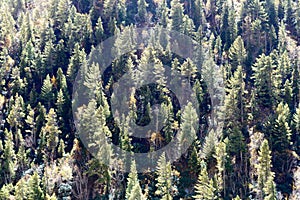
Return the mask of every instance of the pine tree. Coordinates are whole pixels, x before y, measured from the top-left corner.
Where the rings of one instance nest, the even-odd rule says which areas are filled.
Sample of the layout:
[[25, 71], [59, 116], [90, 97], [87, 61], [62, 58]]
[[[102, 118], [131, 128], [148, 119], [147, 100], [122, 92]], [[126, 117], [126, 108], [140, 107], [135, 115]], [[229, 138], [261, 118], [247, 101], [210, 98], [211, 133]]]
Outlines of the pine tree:
[[229, 50], [229, 54], [228, 56], [231, 62], [231, 64], [233, 67], [232, 71], [233, 70], [235, 70], [239, 65], [242, 66], [243, 66], [247, 55], [246, 49], [245, 49], [243, 40], [241, 36], [238, 36], [233, 43]]
[[5, 136], [5, 143], [3, 155], [3, 163], [1, 172], [4, 180], [4, 183], [7, 184], [11, 183], [15, 175], [16, 163], [16, 157], [14, 147], [13, 136], [11, 132], [6, 129], [5, 130], [4, 134]]
[[24, 178], [21, 178], [17, 183], [15, 186], [15, 198], [18, 199], [22, 200], [24, 199], [28, 199], [29, 194], [29, 190], [27, 182]]
[[25, 110], [24, 106], [24, 102], [23, 97], [16, 94], [17, 95], [13, 98], [12, 96], [10, 102], [12, 103], [7, 120], [11, 127], [12, 130], [13, 128], [16, 132], [17, 129], [22, 128], [23, 124], [23, 119], [24, 121], [25, 114], [24, 110]]
[[25, 130], [26, 134], [28, 134], [31, 138], [32, 136], [33, 144], [35, 147], [36, 137], [36, 123], [34, 115], [35, 115], [34, 111], [29, 104], [27, 107], [27, 113], [28, 113], [26, 118], [25, 121], [28, 128], [29, 129]]
[[[300, 141], [299, 137], [300, 133], [300, 106], [299, 105], [297, 109], [296, 110], [296, 111], [293, 116], [293, 123], [294, 131], [293, 131], [296, 136], [296, 138], [297, 138], [295, 142], [296, 146], [298, 145], [299, 147]], [[298, 149], [299, 151], [299, 148]]]
[[273, 180], [274, 174], [271, 170], [272, 165], [271, 162], [271, 150], [270, 152], [268, 141], [265, 139], [262, 143], [258, 154], [258, 165], [256, 166], [257, 170], [257, 181], [258, 185], [257, 189], [257, 197], [261, 199], [276, 199], [275, 196], [275, 191], [274, 182]]
[[144, 200], [145, 198], [143, 195], [139, 182], [137, 173], [136, 169], [136, 165], [134, 159], [131, 164], [131, 170], [128, 176], [127, 181], [126, 194], [125, 196], [127, 200]]
[[62, 68], [58, 68], [57, 73], [55, 74], [57, 74], [56, 78], [57, 82], [57, 87], [61, 89], [63, 89], [61, 90], [65, 93], [67, 93], [67, 83], [66, 78], [63, 72]]
[[174, 173], [171, 167], [171, 163], [170, 162], [166, 160], [166, 156], [164, 152], [160, 157], [157, 164], [156, 171], [157, 178], [156, 179], [157, 183], [156, 184], [157, 189], [155, 192], [155, 194], [161, 197], [162, 199], [167, 200], [172, 200], [173, 198], [173, 190], [176, 186], [172, 184], [174, 184], [173, 179]]
[[160, 4], [158, 9], [159, 23], [162, 27], [163, 25], [163, 28], [167, 28], [169, 22], [169, 18], [168, 14], [169, 12], [169, 8], [168, 8], [166, 0], [163, 0]]
[[85, 54], [84, 50], [80, 50], [80, 46], [77, 42], [74, 47], [72, 55], [70, 59], [69, 66], [68, 64], [67, 76], [71, 82], [75, 81], [75, 76], [76, 78], [77, 73], [80, 68], [85, 62], [86, 58], [86, 54]]
[[276, 95], [280, 92], [277, 90], [279, 89], [275, 90], [274, 83], [274, 77], [275, 79], [274, 73], [277, 73], [276, 72], [273, 59], [269, 56], [262, 54], [256, 61], [252, 69], [253, 69], [253, 76], [256, 95], [256, 98], [259, 106], [262, 106], [267, 108], [271, 108], [274, 103]]
[[94, 41], [94, 42], [96, 45], [100, 43], [104, 38], [104, 31], [102, 22], [101, 17], [99, 17], [96, 24], [95, 29], [94, 38], [95, 36]]
[[49, 74], [48, 74], [45, 79], [44, 78], [43, 85], [41, 91], [41, 96], [45, 103], [47, 103], [48, 107], [47, 105], [48, 109], [49, 109], [53, 100], [54, 96], [52, 88], [53, 88], [53, 86], [51, 82]]
[[183, 26], [184, 10], [183, 6], [180, 2], [179, 0], [172, 0], [171, 3], [170, 18], [171, 16], [171, 30], [173, 30], [181, 32], [183, 30]]
[[224, 50], [228, 50], [230, 46], [236, 37], [237, 33], [237, 29], [236, 16], [235, 10], [236, 10], [233, 4], [229, 5], [229, 2], [224, 1], [224, 7], [222, 10], [221, 18], [222, 16], [221, 25], [220, 36], [222, 41], [224, 45]]
[[44, 200], [44, 194], [41, 187], [40, 186], [40, 182], [41, 182], [37, 173], [36, 171], [30, 178], [28, 181], [29, 195], [29, 196], [28, 200]]
[[60, 89], [57, 95], [56, 105], [57, 107], [57, 113], [60, 118], [62, 118], [64, 115], [65, 101], [64, 96], [62, 90], [63, 89]]
[[286, 23], [289, 30], [293, 30], [293, 1], [291, 0], [286, 0], [285, 4], [284, 8], [285, 6], [285, 13], [284, 22]]
[[229, 79], [227, 89], [226, 87], [227, 94], [225, 98], [225, 105], [226, 113], [225, 118], [226, 122], [225, 126], [231, 128], [235, 127], [240, 128], [242, 128], [244, 124], [245, 118], [246, 120], [245, 109], [245, 105], [246, 97], [245, 99], [246, 92], [245, 87], [244, 74], [241, 66], [238, 66], [233, 76]]
[[19, 93], [21, 94], [23, 92], [26, 85], [26, 82], [21, 78], [20, 73], [20, 69], [18, 67], [14, 67], [12, 70], [11, 74], [11, 78], [12, 80], [10, 84], [11, 88], [11, 91], [14, 96], [16, 94]]
[[112, 16], [113, 13], [112, 12], [114, 11], [115, 7], [115, 1], [113, 0], [104, 0], [103, 3], [103, 10], [104, 18], [107, 19], [111, 16]]
[[[191, 102], [189, 102], [184, 109], [182, 114], [181, 121], [181, 131], [179, 137], [178, 135], [179, 141], [179, 147], [181, 151], [187, 150], [187, 149], [193, 142], [197, 137], [198, 121], [199, 120], [196, 111]], [[184, 153], [186, 152], [182, 152], [180, 153]]]
[[162, 63], [159, 59], [155, 59], [154, 64], [154, 70], [153, 70], [155, 82], [160, 86], [157, 87], [165, 87], [166, 85], [165, 69]]
[[173, 108], [172, 104], [171, 99], [168, 99], [166, 103], [164, 101], [161, 105], [160, 113], [161, 119], [159, 119], [160, 123], [164, 125], [163, 132], [166, 143], [168, 143], [172, 140], [174, 131], [175, 128], [176, 130], [176, 125], [177, 121], [175, 121], [174, 116]]
[[201, 168], [201, 171], [198, 178], [198, 182], [195, 187], [195, 194], [193, 197], [194, 199], [199, 200], [210, 200], [217, 199], [217, 197], [215, 194], [216, 190], [213, 184], [213, 180], [209, 178], [207, 171], [207, 167], [205, 162], [202, 160], [200, 164]]
[[222, 190], [225, 190], [225, 167], [227, 160], [228, 154], [227, 156], [227, 151], [226, 146], [227, 148], [228, 139], [227, 139], [223, 142], [221, 142], [217, 145], [216, 149], [215, 154], [214, 156], [217, 161], [217, 168], [218, 170], [217, 177], [216, 181], [217, 180], [218, 191], [219, 195], [221, 194]]
[[187, 77], [188, 83], [187, 82], [188, 86], [189, 87], [190, 87], [190, 83], [188, 82], [192, 81], [196, 77], [197, 67], [192, 61], [192, 60], [188, 58], [180, 67], [179, 70], [180, 68], [181, 74], [182, 76]]
[[[50, 153], [51, 159], [53, 159], [54, 154], [55, 156], [55, 151], [57, 146], [59, 142], [59, 136], [61, 132], [58, 127], [57, 118], [56, 112], [55, 112], [53, 108], [51, 108], [48, 113], [46, 118], [46, 122], [47, 121], [45, 125], [42, 129], [42, 136], [46, 146]], [[44, 148], [42, 145], [41, 148]]]
[[199, 26], [204, 24], [205, 20], [203, 4], [203, 1], [201, 0], [196, 0], [194, 1], [190, 1], [194, 4], [192, 6], [191, 17], [193, 20], [195, 24], [195, 27], [198, 28]]
[[148, 5], [145, 0], [138, 0], [138, 11], [137, 16], [138, 22], [141, 22], [139, 23], [144, 24], [147, 20], [148, 16], [147, 15], [147, 9]]
[[11, 191], [12, 192], [14, 188], [13, 189], [13, 184], [10, 183], [10, 184], [3, 185], [0, 191], [0, 199], [7, 200], [12, 200], [10, 199], [14, 197], [11, 195]]
[[289, 122], [290, 116], [290, 110], [287, 104], [285, 104], [281, 102], [277, 107], [276, 109], [276, 113], [277, 117], [275, 120], [274, 124], [271, 124], [272, 128], [271, 129], [271, 133], [272, 148], [277, 151], [281, 152], [290, 147], [291, 143], [290, 144], [291, 140], [292, 132], [290, 128]]

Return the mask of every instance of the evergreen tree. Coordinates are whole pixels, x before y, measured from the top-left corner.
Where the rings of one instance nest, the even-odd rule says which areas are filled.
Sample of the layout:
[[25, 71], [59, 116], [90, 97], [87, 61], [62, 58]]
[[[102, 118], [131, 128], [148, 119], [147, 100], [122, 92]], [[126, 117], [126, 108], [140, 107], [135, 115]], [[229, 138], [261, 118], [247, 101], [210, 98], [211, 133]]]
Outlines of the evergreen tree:
[[27, 113], [28, 113], [26, 118], [25, 121], [28, 128], [28, 129], [25, 130], [26, 134], [27, 134], [31, 137], [32, 137], [34, 147], [36, 143], [36, 123], [34, 115], [35, 115], [34, 111], [29, 104], [27, 107]]
[[245, 87], [244, 74], [241, 66], [238, 66], [233, 76], [229, 79], [227, 89], [227, 94], [225, 98], [225, 105], [226, 113], [225, 118], [226, 122], [225, 126], [229, 128], [237, 127], [238, 128], [242, 128], [244, 124], [244, 120], [246, 119], [245, 106], [246, 102], [245, 104], [246, 99], [245, 96], [247, 92], [246, 93]]
[[29, 195], [29, 196], [28, 200], [44, 200], [44, 194], [40, 185], [41, 182], [37, 173], [36, 171], [30, 178], [28, 181]]
[[183, 26], [184, 20], [183, 22], [184, 16], [184, 10], [183, 6], [180, 2], [179, 0], [172, 0], [171, 3], [170, 18], [171, 16], [171, 30], [173, 30], [181, 32], [183, 30]]
[[238, 36], [233, 43], [229, 50], [229, 54], [228, 56], [231, 62], [231, 64], [233, 67], [232, 71], [233, 70], [235, 70], [239, 65], [242, 66], [243, 66], [247, 55], [246, 49], [244, 48], [244, 44], [243, 40], [241, 36]]
[[147, 15], [147, 11], [148, 3], [147, 5], [146, 0], [138, 0], [138, 11], [137, 15], [138, 23], [139, 21], [142, 25], [143, 24], [147, 21], [148, 17]]
[[5, 129], [4, 135], [5, 133], [5, 143], [3, 155], [3, 163], [1, 171], [3, 180], [5, 184], [7, 184], [11, 183], [14, 178], [15, 174], [16, 166], [16, 157], [14, 147], [13, 136], [11, 132], [6, 129]]
[[154, 64], [154, 70], [153, 70], [155, 82], [160, 86], [158, 87], [164, 87], [166, 86], [166, 82], [165, 71], [164, 67], [162, 63], [159, 59], [155, 59]]
[[287, 104], [281, 103], [277, 106], [276, 112], [277, 116], [275, 120], [274, 124], [271, 124], [272, 128], [271, 129], [271, 134], [272, 148], [277, 151], [281, 152], [282, 151], [289, 148], [291, 144], [291, 140], [292, 132], [290, 128], [289, 122], [290, 116], [290, 110]]
[[272, 165], [271, 162], [271, 152], [269, 148], [268, 142], [266, 139], [262, 142], [258, 155], [258, 163], [256, 167], [257, 169], [257, 181], [258, 185], [257, 189], [258, 189], [257, 193], [257, 197], [261, 199], [276, 199], [275, 196], [275, 191], [274, 182], [273, 180], [274, 174], [271, 170]]
[[[61, 132], [58, 127], [57, 118], [56, 112], [55, 112], [53, 108], [51, 108], [48, 113], [46, 117], [46, 121], [47, 121], [45, 125], [42, 129], [42, 135], [43, 139], [42, 139], [47, 148], [50, 153], [50, 159], [53, 159], [54, 154], [55, 156], [55, 151], [57, 146], [59, 142], [59, 135]], [[44, 146], [41, 146], [41, 148], [44, 148]]]
[[71, 82], [75, 81], [75, 76], [76, 78], [77, 73], [80, 68], [85, 62], [86, 58], [86, 54], [85, 54], [84, 50], [80, 50], [80, 46], [77, 42], [74, 47], [73, 53], [70, 59], [69, 66], [68, 64], [67, 76]]
[[127, 200], [142, 200], [146, 198], [144, 197], [138, 180], [138, 176], [137, 174], [135, 161], [133, 159], [131, 166], [131, 171], [128, 176], [127, 183], [126, 192], [126, 196], [125, 196]]
[[[198, 119], [199, 121], [196, 111], [191, 102], [189, 102], [184, 109], [182, 114], [181, 121], [181, 129], [179, 137], [178, 135], [179, 141], [179, 148], [182, 150], [187, 150], [189, 144], [192, 144], [197, 137]], [[186, 152], [182, 152], [180, 153], [184, 153]]]
[[204, 24], [205, 20], [203, 4], [203, 1], [201, 0], [194, 0], [196, 1], [192, 1], [190, 2], [194, 4], [192, 5], [191, 10], [192, 8], [191, 13], [191, 17], [193, 20], [196, 28], [200, 27], [199, 26]]
[[225, 178], [225, 167], [227, 160], [228, 154], [227, 156], [227, 151], [226, 147], [228, 142], [228, 139], [227, 139], [223, 142], [221, 142], [217, 145], [215, 154], [214, 156], [217, 161], [217, 169], [218, 171], [216, 181], [217, 179], [217, 185], [219, 196], [221, 196], [222, 190], [225, 190], [225, 184], [226, 184], [224, 180]]
[[49, 109], [51, 104], [51, 103], [54, 97], [53, 91], [52, 88], [53, 88], [50, 78], [49, 73], [44, 80], [43, 83], [43, 85], [41, 91], [41, 95], [43, 100], [44, 100], [45, 103], [47, 103]]
[[24, 178], [21, 178], [17, 183], [15, 186], [15, 198], [22, 200], [28, 199], [29, 194], [29, 190], [27, 182]]
[[172, 200], [173, 198], [173, 190], [176, 186], [172, 184], [174, 184], [173, 179], [174, 173], [171, 167], [171, 163], [168, 161], [167, 161], [165, 153], [163, 153], [160, 157], [157, 164], [156, 172], [157, 176], [156, 181], [157, 181], [156, 185], [157, 189], [155, 192], [155, 194], [161, 197], [162, 199], [167, 200]]
[[199, 200], [210, 200], [217, 199], [217, 197], [215, 194], [216, 190], [213, 184], [213, 180], [209, 178], [207, 171], [207, 167], [205, 162], [202, 160], [200, 164], [201, 168], [201, 171], [198, 178], [198, 182], [195, 187], [195, 194], [193, 197], [194, 199]]
[[274, 103], [275, 99], [279, 92], [274, 86], [275, 80], [274, 82], [276, 72], [273, 59], [269, 56], [262, 54], [256, 61], [252, 69], [253, 69], [253, 76], [256, 95], [256, 98], [259, 106], [262, 106], [267, 108], [271, 108]]
[[7, 120], [11, 127], [12, 130], [13, 128], [16, 132], [18, 130], [16, 129], [22, 128], [23, 124], [23, 119], [24, 121], [25, 114], [24, 109], [25, 111], [24, 105], [24, 101], [22, 97], [17, 94], [16, 95], [14, 99], [12, 96], [11, 100], [12, 106], [11, 106]]
[[103, 24], [101, 18], [102, 17], [99, 17], [96, 24], [95, 29], [94, 38], [95, 36], [94, 41], [95, 42], [93, 43], [98, 44], [104, 39], [104, 33]]
[[168, 17], [169, 12], [169, 8], [168, 8], [166, 0], [163, 0], [160, 4], [158, 9], [159, 23], [162, 27], [163, 25], [163, 28], [167, 28], [169, 21], [169, 15]]

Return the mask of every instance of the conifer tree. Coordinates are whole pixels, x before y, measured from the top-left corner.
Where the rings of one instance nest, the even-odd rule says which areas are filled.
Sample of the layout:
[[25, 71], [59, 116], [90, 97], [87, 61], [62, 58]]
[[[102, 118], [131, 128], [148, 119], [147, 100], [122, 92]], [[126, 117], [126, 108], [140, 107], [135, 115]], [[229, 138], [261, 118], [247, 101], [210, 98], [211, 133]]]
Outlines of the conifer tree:
[[232, 67], [233, 65], [233, 70], [235, 70], [239, 65], [242, 66], [243, 66], [247, 55], [246, 49], [245, 49], [243, 40], [241, 36], [238, 36], [233, 43], [229, 50], [229, 54], [228, 56], [231, 62]]
[[172, 200], [173, 198], [173, 190], [176, 186], [172, 184], [174, 184], [173, 179], [174, 173], [171, 167], [171, 163], [170, 162], [166, 160], [166, 156], [164, 152], [160, 157], [157, 164], [156, 171], [157, 176], [156, 181], [157, 181], [156, 185], [157, 189], [155, 192], [155, 194], [161, 197], [162, 199], [167, 200]]
[[225, 167], [227, 160], [228, 154], [227, 156], [227, 151], [226, 146], [228, 142], [228, 139], [227, 139], [223, 142], [221, 142], [217, 145], [215, 154], [214, 156], [217, 161], [217, 167], [218, 171], [217, 176], [217, 186], [219, 195], [221, 194], [222, 190], [226, 190], [225, 185], [226, 184], [224, 180], [225, 178]]
[[26, 134], [27, 134], [32, 137], [33, 143], [34, 147], [35, 146], [36, 138], [36, 123], [34, 115], [35, 115], [34, 111], [29, 104], [27, 107], [27, 116], [25, 120], [26, 124], [28, 128], [28, 129], [25, 130]]
[[17, 94], [18, 93], [22, 93], [24, 90], [25, 85], [26, 87], [26, 82], [21, 78], [20, 73], [20, 69], [18, 67], [14, 67], [12, 70], [11, 74], [11, 78], [12, 80], [10, 84], [11, 88], [11, 91], [13, 95]]
[[253, 75], [254, 83], [256, 94], [256, 98], [259, 106], [262, 106], [267, 108], [271, 108], [274, 103], [276, 95], [280, 92], [274, 87], [274, 73], [277, 73], [276, 72], [273, 59], [269, 56], [262, 54], [256, 61], [252, 69], [253, 69]]
[[127, 183], [126, 192], [126, 196], [125, 196], [127, 200], [144, 200], [145, 198], [143, 195], [139, 182], [137, 173], [136, 169], [136, 165], [134, 159], [131, 164], [131, 170], [128, 176]]
[[193, 20], [196, 28], [200, 27], [199, 26], [204, 24], [205, 20], [205, 18], [203, 10], [204, 10], [203, 5], [203, 1], [201, 0], [196, 0], [191, 2], [193, 3], [191, 14], [191, 17]]
[[[49, 158], [53, 159], [54, 154], [55, 156], [55, 151], [57, 146], [59, 142], [59, 136], [61, 132], [58, 127], [57, 118], [56, 112], [55, 112], [53, 108], [51, 108], [48, 113], [46, 118], [46, 122], [47, 121], [45, 125], [42, 129], [42, 131], [44, 143], [49, 151], [51, 157]], [[41, 146], [42, 148], [44, 147], [42, 146]]]
[[21, 178], [17, 183], [15, 186], [15, 198], [20, 199], [20, 200], [23, 199], [28, 199], [29, 194], [29, 190], [27, 182], [24, 178]]
[[83, 64], [84, 64], [86, 59], [86, 55], [84, 51], [85, 50], [80, 50], [80, 45], [77, 43], [76, 43], [73, 50], [72, 56], [71, 56], [67, 71], [67, 76], [72, 83], [74, 81], [78, 71]]
[[169, 12], [169, 8], [168, 8], [166, 0], [163, 0], [160, 4], [158, 10], [158, 14], [160, 21], [159, 19], [159, 23], [162, 27], [163, 25], [163, 28], [167, 28], [169, 22], [169, 18], [168, 14]]
[[147, 15], [147, 9], [148, 5], [145, 0], [138, 0], [138, 9], [137, 18], [140, 23], [143, 24], [147, 21], [148, 16]]
[[225, 118], [226, 122], [225, 126], [233, 128], [234, 127], [241, 128], [243, 127], [245, 118], [246, 118], [245, 113], [245, 103], [246, 99], [245, 98], [246, 92], [245, 87], [244, 74], [241, 66], [238, 66], [233, 76], [229, 79], [227, 89], [227, 94], [225, 98], [225, 105], [226, 113]]
[[257, 170], [257, 180], [258, 186], [257, 197], [261, 199], [275, 199], [275, 188], [273, 179], [274, 175], [274, 174], [271, 170], [272, 165], [271, 162], [271, 150], [270, 152], [268, 141], [265, 139], [262, 143], [259, 151], [258, 160], [258, 165], [256, 166]]
[[44, 200], [44, 194], [40, 185], [41, 182], [37, 173], [36, 171], [30, 178], [28, 181], [29, 194], [29, 198], [27, 199], [32, 200]]
[[1, 173], [2, 171], [2, 176], [4, 180], [4, 183], [7, 184], [11, 183], [15, 175], [16, 163], [16, 157], [14, 147], [13, 136], [11, 132], [6, 129], [5, 129], [4, 135], [5, 133], [5, 140], [3, 156], [3, 162]]
[[183, 30], [183, 26], [184, 20], [183, 22], [184, 16], [184, 10], [183, 6], [180, 2], [179, 0], [172, 0], [171, 3], [170, 18], [171, 16], [171, 30], [175, 30], [180, 32]]
[[[179, 141], [179, 147], [181, 150], [185, 150], [189, 147], [188, 145], [193, 143], [193, 142], [197, 137], [198, 119], [199, 121], [196, 111], [191, 102], [189, 102], [184, 109], [182, 114], [181, 121], [181, 131], [179, 137], [178, 135]], [[181, 152], [184, 153], [186, 152]]]
[[295, 134], [297, 139], [296, 139], [295, 143], [297, 147], [297, 144], [299, 147], [300, 141], [299, 137], [300, 133], [300, 108], [298, 105], [298, 109], [297, 107], [296, 111], [293, 116], [293, 120], [294, 134]]
[[94, 38], [95, 36], [94, 41], [95, 42], [93, 43], [98, 44], [104, 39], [104, 31], [102, 22], [101, 17], [99, 17], [96, 24], [95, 29]]
[[11, 183], [9, 184], [3, 185], [1, 189], [0, 190], [0, 198], [4, 200], [9, 200], [14, 197], [11, 195], [11, 193], [13, 190], [13, 184]]
[[45, 79], [44, 78], [43, 85], [41, 91], [41, 96], [44, 101], [47, 105], [48, 110], [49, 109], [53, 100], [54, 96], [52, 88], [53, 88], [53, 86], [51, 82], [49, 74], [48, 74]]
[[11, 97], [11, 101], [12, 105], [9, 112], [8, 118], [7, 120], [11, 127], [11, 130], [13, 127], [15, 131], [20, 128], [22, 128], [23, 122], [25, 115], [24, 109], [25, 111], [24, 105], [24, 101], [22, 97], [17, 94], [16, 95], [13, 99], [13, 97]]
[[60, 118], [63, 117], [64, 113], [65, 101], [64, 96], [62, 90], [63, 89], [60, 89], [57, 95], [56, 105], [57, 107], [57, 113]]
[[272, 125], [271, 134], [272, 148], [277, 151], [281, 152], [285, 149], [289, 148], [291, 140], [292, 132], [290, 128], [289, 122], [290, 116], [290, 110], [287, 104], [281, 103], [277, 106], [276, 111], [277, 117], [275, 121]]
[[165, 87], [166, 85], [165, 71], [164, 67], [162, 63], [159, 59], [155, 59], [154, 64], [154, 70], [153, 70], [155, 82], [160, 86], [158, 87]]
[[215, 194], [216, 190], [213, 184], [213, 180], [209, 178], [207, 171], [207, 167], [205, 162], [202, 160], [200, 164], [201, 168], [201, 171], [198, 178], [198, 182], [195, 187], [195, 194], [193, 197], [194, 199], [199, 200], [212, 200], [217, 199], [217, 196]]

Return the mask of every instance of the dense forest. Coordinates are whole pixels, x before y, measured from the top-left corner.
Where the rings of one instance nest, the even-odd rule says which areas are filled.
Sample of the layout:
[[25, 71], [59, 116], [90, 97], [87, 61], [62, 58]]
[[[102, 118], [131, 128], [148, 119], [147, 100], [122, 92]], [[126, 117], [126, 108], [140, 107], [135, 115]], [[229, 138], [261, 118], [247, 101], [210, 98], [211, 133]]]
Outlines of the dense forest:
[[[131, 200], [162, 199], [197, 199], [202, 200], [225, 199], [252, 199], [263, 200], [300, 199], [300, 0], [1, 0], [0, 9], [0, 200], [51, 200], [126, 199]], [[94, 58], [101, 52], [119, 52], [132, 45], [140, 38], [135, 29], [154, 30], [147, 41], [144, 37], [138, 48], [133, 48], [112, 61], [104, 71], [100, 70], [107, 57]], [[192, 52], [192, 58], [177, 55], [173, 49], [183, 41], [172, 37], [168, 31], [184, 35], [198, 45], [186, 45], [181, 52]], [[151, 120], [156, 126], [150, 133], [137, 135], [137, 129], [132, 129], [133, 125], [146, 126]], [[168, 86], [175, 76], [183, 80], [176, 88], [182, 92], [180, 96]], [[130, 93], [128, 97], [116, 96], [117, 86]], [[167, 148], [154, 160], [150, 152], [159, 152], [174, 143], [171, 150]], [[143, 153], [145, 162], [133, 158], [139, 153]], [[106, 48], [102, 44], [108, 40], [112, 41], [112, 48]], [[150, 161], [154, 168], [140, 168]], [[219, 120], [218, 129], [214, 126], [216, 114]], [[129, 77], [133, 86], [126, 89]], [[79, 102], [84, 96], [89, 100], [85, 103]], [[112, 146], [116, 146], [125, 151], [116, 151]], [[149, 77], [153, 77], [151, 85], [146, 81]], [[171, 156], [180, 152], [176, 160]], [[75, 92], [74, 87], [82, 92]]]

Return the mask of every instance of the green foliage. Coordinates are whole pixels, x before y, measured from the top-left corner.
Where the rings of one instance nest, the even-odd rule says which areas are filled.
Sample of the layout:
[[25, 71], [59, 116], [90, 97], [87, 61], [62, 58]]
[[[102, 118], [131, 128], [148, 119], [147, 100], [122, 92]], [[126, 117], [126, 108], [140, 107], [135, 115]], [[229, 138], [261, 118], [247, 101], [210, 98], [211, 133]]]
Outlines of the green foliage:
[[172, 200], [174, 195], [174, 190], [176, 187], [176, 185], [174, 185], [174, 177], [175, 175], [173, 169], [172, 171], [171, 163], [168, 161], [167, 161], [165, 153], [163, 153], [160, 157], [157, 164], [156, 171], [157, 178], [156, 179], [157, 182], [156, 185], [157, 190], [156, 188], [155, 194], [165, 200]]
[[210, 200], [217, 199], [216, 193], [216, 188], [214, 187], [213, 180], [210, 178], [209, 177], [207, 171], [207, 167], [206, 163], [202, 160], [200, 164], [201, 168], [201, 170], [198, 178], [198, 182], [195, 186], [195, 194], [193, 197], [194, 199], [199, 200]]
[[52, 100], [53, 100], [54, 96], [52, 88], [53, 87], [51, 82], [49, 74], [48, 74], [45, 79], [44, 78], [43, 85], [41, 91], [41, 95], [43, 100], [44, 100], [45, 104], [46, 102], [48, 106], [48, 108], [50, 108]]
[[28, 200], [43, 200], [44, 198], [44, 194], [41, 187], [40, 186], [41, 181], [40, 180], [39, 176], [36, 171], [30, 178], [28, 181], [28, 185], [29, 191]]
[[126, 193], [126, 199], [131, 200], [142, 200], [146, 199], [143, 194], [141, 189], [137, 174], [135, 161], [132, 161], [131, 167], [131, 171], [128, 176], [127, 182]]
[[[214, 0], [51, 0], [1, 0], [0, 8], [0, 199], [32, 200], [47, 199], [184, 199], [280, 199], [280, 194], [293, 199], [298, 199], [298, 174], [300, 117], [299, 100], [300, 77], [299, 73], [300, 11], [300, 0], [244, 0], [240, 1]], [[144, 172], [138, 175], [133, 162], [128, 179], [122, 170], [131, 164], [131, 159], [111, 150], [111, 143], [127, 151], [141, 152], [164, 151], [173, 140], [179, 145], [161, 156], [155, 173]], [[121, 54], [123, 50], [136, 49], [115, 60], [100, 77], [103, 58], [98, 58], [96, 47], [112, 35], [121, 36], [111, 41], [112, 49], [102, 46], [101, 52]], [[131, 83], [144, 85], [150, 76], [155, 83], [138, 88], [128, 88], [129, 97], [117, 99], [115, 84]], [[153, 119], [156, 126], [146, 138], [133, 137], [131, 126], [146, 123]], [[176, 84], [177, 79], [169, 80], [167, 66], [175, 78], [179, 72], [185, 79], [179, 89], [182, 99], [167, 88], [167, 81]], [[179, 32], [193, 39], [193, 48], [188, 44], [180, 45], [181, 38], [166, 32], [164, 28]], [[185, 108], [179, 102], [188, 102], [187, 89], [192, 89], [198, 102], [189, 102]], [[75, 111], [71, 109], [83, 96], [93, 99]], [[178, 149], [187, 151], [171, 165], [166, 157], [178, 153]], [[121, 103], [129, 107], [128, 117], [122, 112], [128, 108], [123, 107], [111, 113], [113, 107]], [[193, 56], [189, 58], [181, 57], [175, 53], [174, 49]], [[80, 69], [83, 75], [78, 84], [74, 83]], [[84, 93], [72, 94], [75, 84]], [[127, 73], [131, 76], [123, 82], [118, 81]], [[151, 107], [160, 103], [159, 111]], [[81, 133], [89, 145], [87, 150], [84, 142]], [[194, 185], [200, 170], [198, 183]], [[134, 29], [147, 28], [140, 32]], [[216, 108], [216, 104], [225, 105]]]
[[275, 186], [274, 179], [273, 181], [274, 174], [271, 170], [272, 165], [271, 162], [271, 152], [269, 148], [268, 141], [264, 140], [261, 145], [258, 155], [258, 165], [256, 166], [257, 170], [257, 196], [258, 198], [269, 199], [276, 199], [275, 194], [276, 196]]
[[234, 70], [240, 65], [241, 66], [243, 66], [244, 63], [246, 58], [247, 54], [246, 50], [244, 46], [244, 43], [241, 36], [238, 36], [233, 43], [229, 50], [229, 55], [228, 55]]
[[57, 117], [56, 113], [53, 108], [51, 108], [48, 113], [46, 117], [46, 121], [47, 121], [45, 125], [42, 129], [42, 142], [40, 148], [45, 147], [42, 145], [45, 145], [50, 153], [51, 156], [53, 157], [57, 146], [59, 142], [59, 136], [61, 132], [59, 129], [57, 121]]
[[183, 22], [184, 16], [184, 10], [183, 6], [180, 2], [179, 0], [172, 0], [171, 3], [170, 18], [171, 16], [171, 30], [175, 30], [180, 32], [181, 31], [183, 30], [183, 26], [184, 20]]

